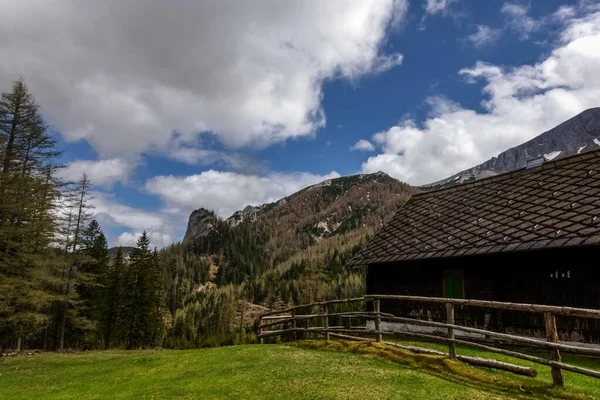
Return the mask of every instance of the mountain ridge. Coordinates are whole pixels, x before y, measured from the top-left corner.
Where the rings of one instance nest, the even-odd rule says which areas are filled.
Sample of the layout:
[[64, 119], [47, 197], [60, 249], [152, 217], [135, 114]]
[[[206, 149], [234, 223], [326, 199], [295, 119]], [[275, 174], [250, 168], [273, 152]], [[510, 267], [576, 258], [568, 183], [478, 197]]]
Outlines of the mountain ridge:
[[478, 165], [462, 171], [449, 177], [423, 186], [425, 188], [434, 188], [461, 183], [524, 168], [528, 162], [538, 159], [542, 162], [564, 157], [600, 148], [600, 107], [595, 107], [586, 110], [529, 140], [517, 146], [510, 148]]

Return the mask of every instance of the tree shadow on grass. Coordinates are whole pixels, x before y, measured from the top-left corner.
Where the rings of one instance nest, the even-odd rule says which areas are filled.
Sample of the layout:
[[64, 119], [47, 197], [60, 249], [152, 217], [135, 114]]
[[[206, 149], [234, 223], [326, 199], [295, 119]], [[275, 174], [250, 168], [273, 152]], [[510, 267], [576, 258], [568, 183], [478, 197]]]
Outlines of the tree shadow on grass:
[[472, 366], [440, 356], [416, 354], [400, 349], [372, 342], [356, 342], [341, 340], [333, 341], [303, 341], [296, 343], [299, 347], [308, 349], [351, 352], [372, 358], [382, 358], [392, 361], [402, 368], [420, 371], [431, 376], [466, 387], [485, 391], [491, 394], [518, 399], [530, 399], [534, 396], [561, 399], [585, 399], [590, 397], [580, 393], [573, 393], [543, 382], [536, 382], [533, 377], [520, 379], [502, 376], [488, 372], [484, 369]]

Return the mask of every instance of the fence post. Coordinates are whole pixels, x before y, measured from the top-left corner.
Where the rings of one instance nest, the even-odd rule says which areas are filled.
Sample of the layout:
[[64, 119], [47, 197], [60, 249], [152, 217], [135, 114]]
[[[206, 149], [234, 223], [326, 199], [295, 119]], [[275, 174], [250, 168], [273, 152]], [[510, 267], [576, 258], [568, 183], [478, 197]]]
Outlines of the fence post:
[[[262, 335], [263, 331], [262, 324], [262, 316], [259, 316], [259, 335]], [[264, 338], [260, 337], [260, 344], [264, 344]]]
[[374, 299], [373, 303], [374, 307], [375, 317], [375, 328], [377, 335], [377, 340], [376, 338], [377, 343], [382, 341], [382, 336], [380, 328], [381, 319], [380, 312], [380, 300], [378, 299]]
[[[455, 324], [454, 309], [454, 303], [446, 303], [447, 323], [453, 325]], [[451, 360], [456, 360], [456, 343], [450, 341], [449, 346], [449, 356]], [[454, 341], [455, 335], [454, 328], [448, 327], [448, 338]]]
[[[324, 327], [327, 331], [329, 329], [329, 327], [328, 304], [325, 304], [324, 307], [325, 314], [324, 321]], [[330, 340], [330, 334], [328, 331], [325, 333], [326, 342]]]
[[293, 318], [292, 322], [293, 336], [293, 340], [296, 341], [297, 341], [297, 334], [296, 327], [297, 329], [296, 318], [296, 309], [293, 309], [292, 312], [292, 318]]
[[[547, 341], [549, 342], [558, 343], [558, 336], [555, 316], [550, 312], [545, 312], [544, 317]], [[551, 373], [554, 385], [563, 386], [564, 382], [562, 371], [559, 367], [551, 366]], [[550, 360], [553, 361], [561, 362], [561, 357], [560, 353], [558, 349], [549, 349], [548, 351]]]

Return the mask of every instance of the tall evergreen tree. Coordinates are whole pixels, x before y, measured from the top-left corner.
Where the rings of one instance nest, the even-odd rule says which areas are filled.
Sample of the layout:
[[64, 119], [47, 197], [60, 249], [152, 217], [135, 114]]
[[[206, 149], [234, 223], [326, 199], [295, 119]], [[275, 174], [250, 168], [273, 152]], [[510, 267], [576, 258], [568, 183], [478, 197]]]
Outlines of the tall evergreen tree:
[[125, 274], [124, 319], [127, 325], [125, 341], [127, 349], [132, 349], [155, 345], [154, 340], [156, 336], [157, 322], [158, 324], [157, 311], [160, 307], [160, 283], [157, 279], [158, 262], [157, 258], [150, 249], [150, 240], [145, 230], [138, 240], [136, 248], [131, 252], [129, 265]]
[[57, 259], [51, 245], [54, 239], [55, 227], [54, 211], [57, 202], [59, 181], [56, 177], [58, 153], [55, 149], [55, 142], [44, 124], [39, 112], [39, 108], [22, 79], [14, 82], [11, 91], [0, 94], [0, 294], [0, 341], [13, 338], [15, 347], [19, 350], [24, 339], [41, 331], [48, 326], [50, 306], [55, 297], [51, 289], [54, 284], [53, 272]]
[[108, 274], [109, 256], [106, 238], [99, 225], [96, 220], [92, 220], [83, 231], [80, 251], [81, 255], [80, 259], [81, 263], [79, 269], [80, 274], [84, 279], [77, 283], [76, 288], [82, 303], [82, 308], [81, 315], [93, 323], [95, 335], [94, 336], [95, 340], [94, 347], [102, 344], [96, 339], [101, 339], [103, 335], [101, 325], [101, 321], [103, 318], [104, 306], [107, 284], [109, 279]]

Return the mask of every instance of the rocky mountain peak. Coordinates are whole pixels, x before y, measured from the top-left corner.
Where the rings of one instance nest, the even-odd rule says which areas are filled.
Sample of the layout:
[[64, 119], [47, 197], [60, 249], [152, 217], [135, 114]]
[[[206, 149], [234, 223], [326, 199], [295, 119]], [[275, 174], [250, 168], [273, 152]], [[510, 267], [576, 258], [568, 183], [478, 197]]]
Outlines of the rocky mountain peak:
[[227, 222], [231, 224], [232, 226], [236, 226], [243, 222], [247, 220], [255, 221], [257, 217], [257, 213], [264, 207], [264, 205], [258, 206], [254, 206], [248, 205], [242, 210], [236, 211], [232, 216], [227, 219]]
[[200, 208], [193, 211], [189, 217], [188, 224], [184, 238], [184, 241], [190, 239], [206, 236], [215, 229], [214, 226], [214, 220], [216, 219], [216, 215], [211, 211], [207, 210], [203, 208]]

